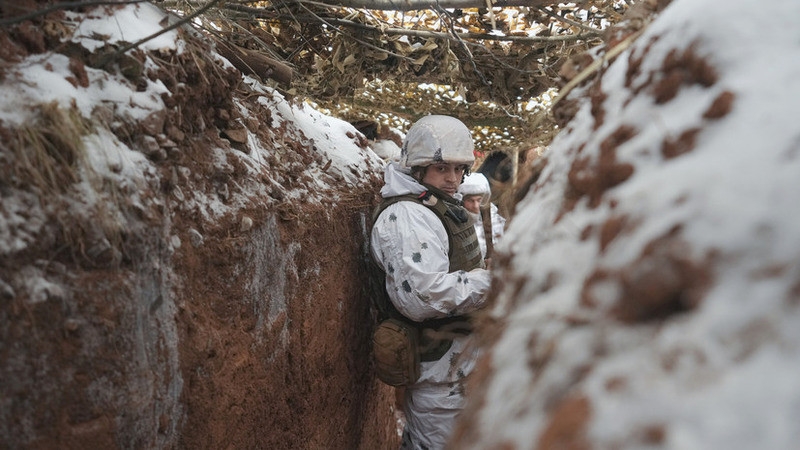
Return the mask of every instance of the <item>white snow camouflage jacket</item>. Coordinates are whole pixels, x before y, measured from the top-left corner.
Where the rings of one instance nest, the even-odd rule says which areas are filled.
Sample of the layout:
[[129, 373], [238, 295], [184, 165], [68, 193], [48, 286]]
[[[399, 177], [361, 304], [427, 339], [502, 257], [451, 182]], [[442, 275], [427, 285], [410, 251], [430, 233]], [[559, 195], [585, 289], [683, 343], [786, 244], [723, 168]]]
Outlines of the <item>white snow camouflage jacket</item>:
[[[469, 313], [481, 308], [490, 282], [490, 275], [487, 270], [477, 269], [467, 272], [449, 272], [449, 245], [447, 233], [440, 219], [428, 208], [417, 203], [404, 201], [393, 204], [386, 208], [376, 220], [371, 233], [371, 249], [375, 260], [386, 273], [386, 286], [390, 299], [400, 313], [415, 321]], [[381, 191], [382, 197], [386, 198], [409, 194], [420, 194], [426, 189], [396, 163], [389, 163], [385, 173], [385, 184]]]

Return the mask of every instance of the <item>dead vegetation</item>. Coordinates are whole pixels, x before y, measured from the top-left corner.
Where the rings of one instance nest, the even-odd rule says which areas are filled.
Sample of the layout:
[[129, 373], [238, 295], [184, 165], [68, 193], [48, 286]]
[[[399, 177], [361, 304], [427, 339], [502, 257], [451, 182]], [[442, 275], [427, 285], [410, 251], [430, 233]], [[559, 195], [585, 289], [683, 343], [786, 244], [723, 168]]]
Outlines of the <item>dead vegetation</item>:
[[[32, 120], [14, 129], [3, 132], [10, 137], [2, 154], [5, 163], [2, 168], [2, 179], [7, 188], [32, 193], [37, 200], [38, 206], [47, 216], [43, 238], [39, 251], [47, 253], [46, 247], [53, 245], [57, 250], [48, 257], [91, 267], [111, 267], [119, 265], [123, 258], [126, 234], [121, 216], [132, 212], [128, 197], [119, 192], [119, 188], [114, 182], [95, 172], [87, 160], [84, 138], [98, 130], [74, 108], [66, 109], [52, 102], [36, 106]], [[94, 199], [83, 199], [90, 204], [78, 206], [67, 199], [78, 193], [81, 182], [104, 195]]]
[[[332, 3], [272, 2], [245, 4], [226, 2], [212, 5], [198, 17], [199, 30], [214, 38], [228, 54], [241, 55], [249, 71], [290, 95], [307, 99], [336, 116], [349, 121], [376, 120], [384, 127], [405, 129], [420, 116], [431, 113], [456, 115], [473, 129], [478, 150], [486, 152], [503, 148], [514, 150], [548, 145], [555, 127], [548, 105], [557, 91], [567, 83], [577, 84], [586, 81], [592, 71], [581, 73], [594, 60], [585, 53], [594, 46], [623, 47], [618, 44], [642, 28], [669, 1], [649, 0], [636, 3], [605, 0], [595, 0], [576, 4], [544, 1], [512, 7], [446, 9], [444, 5], [427, 9], [406, 4], [408, 11], [392, 10], [378, 2], [347, 6]], [[199, 12], [199, 5], [185, 0], [171, 0], [160, 5], [186, 18]], [[423, 83], [433, 88], [419, 88]]]
[[36, 106], [37, 111], [33, 120], [13, 130], [7, 130], [5, 134], [9, 135], [5, 154], [8, 159], [1, 169], [3, 173], [2, 180], [17, 188], [29, 186], [40, 193], [43, 198], [49, 198], [58, 193], [79, 179], [78, 173], [84, 154], [82, 138], [91, 131], [91, 125], [75, 110], [63, 110], [55, 102]]

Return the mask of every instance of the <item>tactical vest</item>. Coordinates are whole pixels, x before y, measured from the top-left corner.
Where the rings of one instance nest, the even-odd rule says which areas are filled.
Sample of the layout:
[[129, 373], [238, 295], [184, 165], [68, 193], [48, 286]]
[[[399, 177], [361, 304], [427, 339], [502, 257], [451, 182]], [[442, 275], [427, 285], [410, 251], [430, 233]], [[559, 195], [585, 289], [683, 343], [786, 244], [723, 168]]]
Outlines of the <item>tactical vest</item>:
[[[485, 267], [473, 224], [469, 221], [469, 216], [459, 201], [434, 188], [427, 186], [428, 190], [419, 195], [411, 194], [384, 199], [373, 214], [373, 223], [386, 208], [401, 201], [411, 201], [425, 206], [436, 214], [443, 224], [447, 233], [449, 246], [449, 272], [466, 271]], [[452, 334], [467, 334], [472, 331], [469, 315], [462, 315], [436, 319], [429, 319], [419, 322], [413, 321], [400, 313], [386, 296], [375, 302], [381, 319], [394, 318], [413, 324], [420, 330], [421, 361], [434, 361], [440, 359], [452, 345], [452, 339], [430, 336]], [[380, 269], [380, 281], [385, 291], [385, 273]]]

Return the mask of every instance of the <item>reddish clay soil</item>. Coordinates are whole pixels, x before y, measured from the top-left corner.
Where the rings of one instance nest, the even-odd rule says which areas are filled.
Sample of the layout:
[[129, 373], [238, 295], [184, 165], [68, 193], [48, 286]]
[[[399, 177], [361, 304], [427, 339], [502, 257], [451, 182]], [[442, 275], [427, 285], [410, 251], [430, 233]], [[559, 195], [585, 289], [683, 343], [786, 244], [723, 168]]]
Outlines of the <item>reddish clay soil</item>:
[[[206, 69], [185, 60], [208, 51], [208, 45], [195, 41], [186, 57], [174, 56], [157, 71], [130, 75], [158, 78], [173, 91], [164, 114], [146, 123], [130, 124], [112, 130], [120, 140], [142, 150], [158, 167], [160, 181], [142, 195], [148, 201], [142, 209], [133, 211], [106, 255], [86, 251], [97, 225], [96, 218], [68, 210], [51, 209], [35, 243], [0, 261], [0, 419], [0, 447], [5, 448], [355, 449], [396, 448], [398, 444], [393, 390], [376, 380], [370, 366], [370, 336], [374, 320], [370, 306], [364, 247], [364, 223], [377, 199], [378, 178], [356, 188], [342, 185], [342, 200], [325, 206], [283, 200], [278, 190], [271, 199], [244, 198], [240, 209], [211, 223], [180, 203], [179, 192], [215, 192], [233, 197], [241, 194], [242, 181], [235, 152], [244, 150], [231, 137], [240, 126], [234, 96], [256, 108], [256, 101], [238, 88], [241, 75], [235, 70]], [[92, 64], [91, 56], [57, 44], [59, 12], [7, 27], [0, 34], [3, 61], [12, 62], [45, 51], [68, 52], [76, 85], [86, 84], [85, 67]], [[261, 111], [260, 121], [245, 121], [250, 131], [259, 135], [265, 148], [282, 141], [283, 160], [273, 163], [261, 183], [280, 176], [289, 188], [303, 181], [302, 168], [317, 161], [309, 143], [290, 139], [285, 130], [271, 129], [267, 111]], [[28, 192], [25, 184], [1, 171], [0, 192], [3, 197]], [[211, 148], [228, 148], [233, 171], [221, 174], [213, 165]], [[15, 130], [0, 126], [4, 142], [13, 142]], [[50, 283], [44, 291], [32, 288], [32, 278]], [[178, 177], [176, 168], [189, 168], [194, 177]], [[147, 135], [156, 137], [157, 147], [141, 145]], [[4, 4], [0, 18], [16, 14]]]

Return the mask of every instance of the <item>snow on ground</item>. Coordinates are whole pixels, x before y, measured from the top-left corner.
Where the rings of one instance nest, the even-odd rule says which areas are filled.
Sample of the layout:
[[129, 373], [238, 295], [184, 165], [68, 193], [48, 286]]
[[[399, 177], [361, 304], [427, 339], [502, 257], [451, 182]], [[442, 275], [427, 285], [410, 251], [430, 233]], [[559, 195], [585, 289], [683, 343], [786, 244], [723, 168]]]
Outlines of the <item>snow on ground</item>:
[[[511, 256], [510, 266], [498, 277], [526, 280], [500, 292], [496, 314], [508, 322], [492, 353], [492, 372], [475, 425], [469, 448], [485, 448], [504, 442], [508, 448], [546, 448], [547, 437], [557, 436], [556, 416], [568, 410], [569, 399], [587, 398], [590, 412], [584, 431], [567, 438], [592, 443], [591, 448], [750, 449], [793, 449], [800, 440], [800, 152], [800, 29], [796, 25], [800, 4], [793, 0], [774, 1], [768, 9], [759, 1], [675, 0], [631, 47], [611, 64], [602, 79], [604, 121], [598, 128], [587, 101], [545, 154], [549, 162], [537, 183], [518, 208], [498, 251]], [[652, 281], [661, 290], [681, 286], [685, 312], [628, 321], [614, 312], [627, 297], [645, 301], [659, 290], [636, 295], [637, 283]], [[634, 168], [630, 178], [606, 190], [594, 206], [588, 193], [570, 210], [568, 190], [604, 170], [628, 163]], [[671, 73], [685, 77], [675, 97], [655, 103], [655, 85]], [[606, 140], [624, 126], [635, 131], [615, 147], [616, 163], [597, 163]], [[668, 159], [662, 152], [664, 142], [686, 142], [688, 151]], [[673, 72], [663, 70], [665, 57], [674, 52], [685, 63]], [[706, 112], [730, 99], [733, 94], [730, 112], [719, 119]], [[718, 74], [715, 82], [704, 84], [702, 60]], [[678, 138], [697, 128], [694, 145]], [[577, 171], [575, 161], [589, 157], [589, 166]], [[613, 232], [621, 217], [619, 235]]]
[[[137, 5], [130, 5], [114, 12], [113, 16], [109, 17], [107, 10], [100, 8], [85, 15], [67, 12], [67, 18], [75, 23], [75, 31], [71, 40], [79, 43], [91, 51], [98, 49], [107, 44], [123, 41], [129, 43], [136, 42], [163, 31], [161, 24], [165, 17], [163, 11], [150, 3], [142, 3]], [[182, 44], [179, 40], [178, 32], [173, 29], [142, 43], [139, 48], [146, 50], [174, 49]]]
[[[166, 108], [162, 96], [171, 94], [161, 81], [143, 78], [143, 85], [136, 85], [121, 75], [86, 66], [78, 70], [66, 55], [47, 52], [28, 56], [20, 62], [8, 67], [0, 84], [0, 126], [13, 128], [29, 123], [36, 118], [42, 105], [54, 102], [62, 109], [76, 108], [83, 118], [94, 120], [102, 109], [113, 111], [114, 121], [137, 122], [157, 115]], [[352, 186], [362, 183], [369, 175], [381, 170], [384, 164], [383, 160], [366, 146], [366, 140], [348, 123], [322, 114], [306, 105], [289, 102], [280, 93], [247, 76], [243, 81], [252, 91], [262, 94], [258, 101], [272, 112], [272, 128], [284, 125], [291, 136], [304, 142], [311, 140], [313, 151], [322, 155], [328, 167], [312, 164], [304, 168], [303, 186], [283, 193], [287, 198], [319, 203], [330, 201], [342, 183]], [[67, 39], [94, 53], [107, 46], [136, 42], [163, 29], [165, 14], [152, 4], [142, 3], [112, 8], [101, 7], [84, 14], [67, 12], [63, 27], [73, 30]], [[116, 184], [144, 187], [142, 174], [153, 173], [156, 164], [100, 127], [97, 133], [83, 138], [88, 165], [84, 168], [99, 177], [114, 178]], [[0, 255], [25, 248], [25, 241], [35, 235], [36, 220], [32, 217], [23, 220], [18, 212], [30, 210], [29, 202], [21, 195], [4, 197], [0, 214]], [[227, 205], [215, 195], [209, 196], [193, 192], [179, 192], [180, 200], [201, 212], [210, 221], [238, 207], [235, 197]], [[263, 171], [270, 177], [267, 155], [274, 150], [264, 148], [258, 137], [248, 130], [249, 153], [239, 154], [254, 176]], [[185, 43], [175, 29], [142, 44], [140, 49], [166, 53], [185, 51]], [[263, 185], [254, 183], [252, 195], [269, 199]], [[222, 168], [227, 165], [224, 149], [213, 149]], [[283, 189], [282, 180], [273, 180], [274, 189]], [[147, 56], [145, 67], [156, 66], [151, 56]], [[246, 121], [250, 112], [239, 104]], [[86, 83], [79, 80], [82, 69], [86, 74]]]

